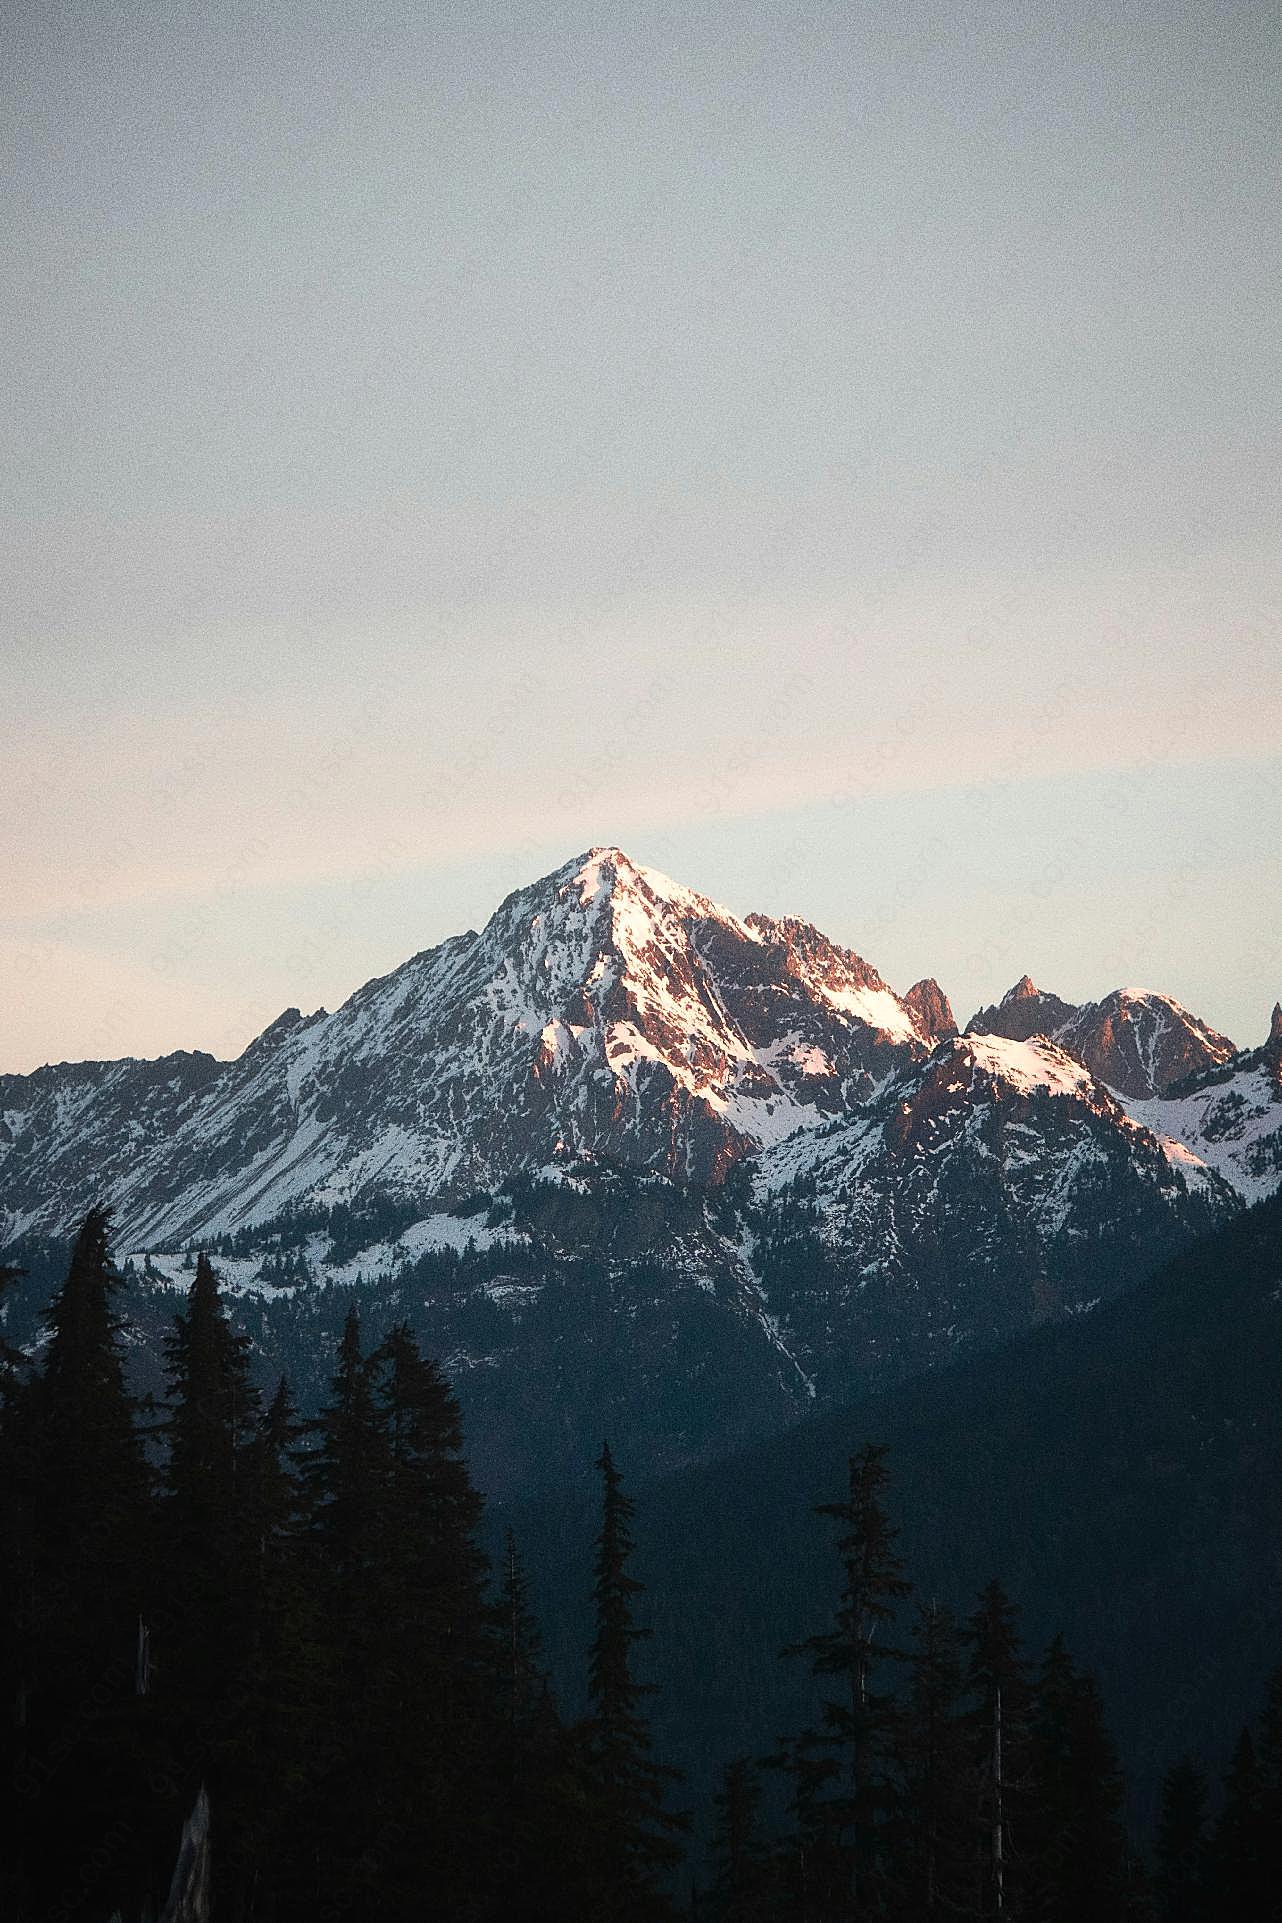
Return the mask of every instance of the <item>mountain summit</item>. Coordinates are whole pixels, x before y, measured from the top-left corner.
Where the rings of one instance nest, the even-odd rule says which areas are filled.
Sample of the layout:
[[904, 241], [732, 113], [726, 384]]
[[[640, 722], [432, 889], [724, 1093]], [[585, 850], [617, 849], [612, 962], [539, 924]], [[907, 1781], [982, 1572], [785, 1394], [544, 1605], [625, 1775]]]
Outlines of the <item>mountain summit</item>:
[[871, 1095], [902, 1063], [924, 1057], [951, 1014], [942, 997], [899, 998], [867, 963], [802, 920], [736, 915], [612, 847], [596, 847], [506, 898], [482, 930], [452, 938], [360, 989], [335, 1013], [288, 1011], [228, 1065], [199, 1056], [54, 1068], [4, 1080], [6, 1199], [11, 1229], [63, 1226], [106, 1185], [131, 1240], [208, 1236], [267, 1221], [289, 1204], [347, 1202], [370, 1190], [450, 1200], [565, 1156], [587, 1153], [699, 1183], [716, 1182], [735, 1160], [800, 1128], [813, 1127]]

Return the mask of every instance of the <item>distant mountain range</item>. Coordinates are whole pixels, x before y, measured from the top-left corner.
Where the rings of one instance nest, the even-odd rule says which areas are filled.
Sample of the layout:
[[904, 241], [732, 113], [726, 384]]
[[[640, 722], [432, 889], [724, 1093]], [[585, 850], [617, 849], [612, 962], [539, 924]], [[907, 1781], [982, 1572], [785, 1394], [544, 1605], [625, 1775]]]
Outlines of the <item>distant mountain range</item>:
[[358, 1291], [375, 1319], [410, 1314], [456, 1377], [493, 1482], [587, 1446], [614, 1412], [626, 1411], [650, 1466], [675, 1466], [1042, 1321], [1076, 1315], [1282, 1181], [1282, 1009], [1264, 1046], [1245, 1053], [1167, 996], [1128, 988], [1076, 1007], [1024, 980], [959, 1034], [947, 997], [932, 979], [897, 994], [868, 963], [802, 920], [735, 915], [610, 848], [597, 848], [504, 900], [481, 932], [457, 936], [360, 989], [335, 1013], [287, 1011], [231, 1063], [188, 1052], [152, 1061], [63, 1064], [0, 1079], [0, 1241], [29, 1254], [63, 1238], [92, 1201], [108, 1198], [140, 1287], [169, 1302], [192, 1245], [214, 1248], [268, 1359], [313, 1374], [336, 1291]]

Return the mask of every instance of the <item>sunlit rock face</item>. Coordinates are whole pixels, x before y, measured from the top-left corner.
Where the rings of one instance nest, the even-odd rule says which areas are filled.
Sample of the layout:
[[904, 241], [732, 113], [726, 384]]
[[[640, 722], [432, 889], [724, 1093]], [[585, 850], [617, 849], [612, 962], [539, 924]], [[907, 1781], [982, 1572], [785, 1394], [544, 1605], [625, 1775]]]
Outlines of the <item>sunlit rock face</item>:
[[1222, 1065], [1235, 1055], [1234, 1044], [1169, 997], [1134, 988], [1116, 989], [1100, 1001], [1077, 1006], [1037, 988], [1025, 975], [996, 1006], [980, 1010], [968, 1025], [968, 1033], [993, 1033], [1024, 1041], [1039, 1033], [1071, 1050], [1106, 1085], [1121, 1094], [1138, 1098], [1160, 1095], [1198, 1071]]

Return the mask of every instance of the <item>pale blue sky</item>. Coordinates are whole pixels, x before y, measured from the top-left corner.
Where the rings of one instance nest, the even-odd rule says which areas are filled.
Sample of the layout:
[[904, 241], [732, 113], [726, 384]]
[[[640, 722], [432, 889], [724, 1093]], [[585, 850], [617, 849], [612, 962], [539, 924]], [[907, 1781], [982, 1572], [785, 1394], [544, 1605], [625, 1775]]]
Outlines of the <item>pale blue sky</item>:
[[736, 907], [801, 912], [860, 949], [898, 986], [934, 971], [965, 1013], [1027, 969], [1064, 994], [1097, 994], [1125, 979], [1169, 989], [1244, 1041], [1257, 1037], [1282, 986], [1278, 438], [1279, 17], [1273, 5], [393, 5], [203, 9], [19, 5], [0, 28], [6, 202], [1, 283], [9, 428], [0, 492], [0, 849], [0, 1067], [194, 1044], [232, 1052], [286, 1002], [316, 1005], [488, 912], [502, 892], [593, 842], [614, 841]]

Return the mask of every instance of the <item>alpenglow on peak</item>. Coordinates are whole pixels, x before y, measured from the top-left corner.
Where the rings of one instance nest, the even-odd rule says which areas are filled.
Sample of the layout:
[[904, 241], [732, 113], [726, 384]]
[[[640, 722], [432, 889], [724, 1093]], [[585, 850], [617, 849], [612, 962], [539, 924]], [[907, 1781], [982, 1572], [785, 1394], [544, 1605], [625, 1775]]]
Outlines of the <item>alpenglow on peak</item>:
[[[1, 1234], [65, 1230], [104, 1192], [112, 1198], [121, 1233], [134, 1247], [160, 1247], [255, 1228], [291, 1211], [361, 1206], [371, 1198], [438, 1209], [577, 1156], [701, 1185], [717, 1184], [737, 1161], [760, 1159], [793, 1141], [804, 1165], [808, 1143], [833, 1122], [866, 1132], [873, 1106], [949, 1041], [957, 1029], [946, 995], [929, 977], [899, 994], [863, 958], [799, 917], [741, 916], [604, 843], [508, 895], [482, 927], [450, 938], [359, 989], [334, 1012], [282, 1016], [231, 1062], [176, 1055], [154, 1062], [70, 1064], [0, 1079]], [[1229, 1063], [1234, 1046], [1164, 997], [1111, 997], [1078, 1008], [1027, 984], [1029, 991], [975, 1017], [967, 1032], [1056, 1042], [1115, 1095], [1146, 1103], [1198, 1069]], [[1212, 1120], [1239, 1182], [1263, 1184], [1275, 1126], [1266, 1090], [1249, 1114], [1251, 1142], [1227, 1113]], [[1143, 1120], [1191, 1147], [1200, 1168], [1207, 1130], [1183, 1110]]]

